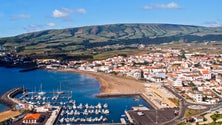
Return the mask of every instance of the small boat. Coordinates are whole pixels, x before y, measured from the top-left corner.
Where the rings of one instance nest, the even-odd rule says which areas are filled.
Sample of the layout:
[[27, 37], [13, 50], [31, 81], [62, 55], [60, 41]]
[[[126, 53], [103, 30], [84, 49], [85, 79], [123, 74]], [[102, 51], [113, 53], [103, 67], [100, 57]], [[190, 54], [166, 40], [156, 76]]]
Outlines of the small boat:
[[74, 122], [74, 118], [75, 119], [73, 116], [71, 119], [70, 117], [70, 122]]
[[104, 118], [103, 117], [102, 115], [99, 117], [100, 121]]
[[82, 109], [83, 107], [82, 103], [80, 103], [79, 106], [77, 106], [78, 109]]
[[63, 123], [64, 122], [64, 118], [62, 118], [58, 121], [61, 123]]
[[95, 113], [95, 114], [99, 114], [98, 110], [96, 108]]
[[63, 105], [65, 103], [61, 102], [60, 101], [60, 105]]
[[109, 110], [107, 108], [104, 112], [104, 114], [109, 114]]
[[107, 118], [103, 118], [102, 121], [105, 122], [109, 120]]
[[53, 100], [58, 100], [58, 96], [59, 98], [58, 94], [57, 96], [53, 96], [52, 99]]
[[85, 118], [81, 118], [80, 120], [81, 122], [85, 122], [87, 120]]
[[40, 96], [41, 95], [37, 96], [37, 98], [35, 99], [40, 100], [43, 98]]
[[101, 103], [98, 103], [97, 106], [94, 107], [98, 108], [102, 108], [102, 107]]
[[103, 106], [103, 108], [108, 108], [108, 104], [106, 102]]
[[90, 109], [94, 109], [95, 107], [92, 105], [89, 106]]
[[46, 97], [43, 97], [42, 100], [46, 100]]
[[102, 113], [101, 112], [101, 109], [98, 109], [98, 114]]
[[70, 119], [69, 121], [69, 118], [65, 118], [65, 122], [68, 123], [69, 123]]
[[86, 109], [90, 108], [89, 107], [88, 103], [86, 103], [85, 106]]
[[92, 122], [92, 118], [90, 117], [85, 120], [88, 122]]
[[77, 108], [75, 104], [73, 105], [73, 109], [76, 109]]

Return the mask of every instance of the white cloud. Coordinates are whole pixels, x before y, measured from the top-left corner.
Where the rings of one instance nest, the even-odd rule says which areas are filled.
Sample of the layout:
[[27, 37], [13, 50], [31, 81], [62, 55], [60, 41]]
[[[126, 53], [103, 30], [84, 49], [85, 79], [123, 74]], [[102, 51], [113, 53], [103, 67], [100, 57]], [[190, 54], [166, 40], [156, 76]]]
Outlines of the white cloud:
[[31, 18], [31, 16], [27, 14], [20, 14], [18, 15], [12, 16], [11, 19], [14, 20], [23, 19], [27, 19]]
[[176, 3], [174, 2], [169, 2], [171, 3], [161, 4], [152, 4], [144, 6], [145, 11], [146, 10], [155, 9], [177, 9], [181, 7]]
[[75, 9], [61, 8], [63, 9], [55, 9], [52, 13], [52, 17], [57, 18], [65, 18], [70, 17], [70, 15], [74, 13], [78, 13], [85, 14], [86, 12], [87, 11], [83, 8]]
[[60, 18], [69, 16], [69, 13], [64, 10], [59, 10], [55, 9], [52, 14], [52, 16], [56, 18]]
[[52, 22], [51, 22], [47, 24], [47, 26], [52, 27], [54, 27], [56, 24]]
[[168, 9], [172, 9], [179, 8], [179, 5], [174, 2], [171, 2], [167, 4], [160, 4], [156, 6], [159, 8]]

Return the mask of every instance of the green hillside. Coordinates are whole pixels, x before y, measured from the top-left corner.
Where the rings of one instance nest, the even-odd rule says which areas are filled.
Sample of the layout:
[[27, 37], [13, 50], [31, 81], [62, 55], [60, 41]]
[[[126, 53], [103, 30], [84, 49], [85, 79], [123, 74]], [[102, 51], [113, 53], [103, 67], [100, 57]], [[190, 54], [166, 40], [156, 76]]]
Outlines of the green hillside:
[[84, 53], [87, 53], [86, 50], [101, 47], [114, 45], [118, 44], [123, 46], [132, 44], [141, 43], [145, 44], [162, 43], [174, 41], [178, 41], [181, 39], [186, 40], [186, 42], [190, 42], [194, 41], [201, 42], [211, 40], [222, 40], [222, 28], [211, 28], [205, 27], [184, 25], [164, 24], [113, 24], [111, 25], [89, 26], [83, 27], [62, 29], [48, 30], [30, 33], [20, 35], [12, 37], [0, 38], [0, 45], [10, 48], [15, 48], [19, 54], [41, 54], [48, 55], [63, 54], [76, 55]]

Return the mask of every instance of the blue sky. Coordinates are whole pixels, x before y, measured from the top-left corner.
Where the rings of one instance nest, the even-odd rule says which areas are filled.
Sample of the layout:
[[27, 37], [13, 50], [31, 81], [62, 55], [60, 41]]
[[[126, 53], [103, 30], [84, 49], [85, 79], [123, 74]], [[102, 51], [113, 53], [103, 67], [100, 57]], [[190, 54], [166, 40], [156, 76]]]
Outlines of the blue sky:
[[182, 24], [188, 25], [211, 26], [222, 26], [222, 0], [0, 0], [0, 37], [12, 36], [24, 33], [37, 31], [41, 30], [66, 28], [75, 27], [95, 25], [111, 24], [126, 23], [159, 23]]

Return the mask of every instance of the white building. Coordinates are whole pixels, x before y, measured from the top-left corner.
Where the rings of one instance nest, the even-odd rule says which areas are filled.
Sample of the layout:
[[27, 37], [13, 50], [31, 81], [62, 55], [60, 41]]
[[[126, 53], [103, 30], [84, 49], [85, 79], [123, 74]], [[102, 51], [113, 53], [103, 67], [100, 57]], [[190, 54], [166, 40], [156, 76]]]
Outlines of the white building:
[[203, 98], [201, 93], [194, 93], [190, 96], [197, 102], [202, 102], [202, 98]]
[[182, 88], [182, 81], [180, 77], [179, 77], [173, 82], [173, 86], [178, 86], [176, 87], [181, 86]]

